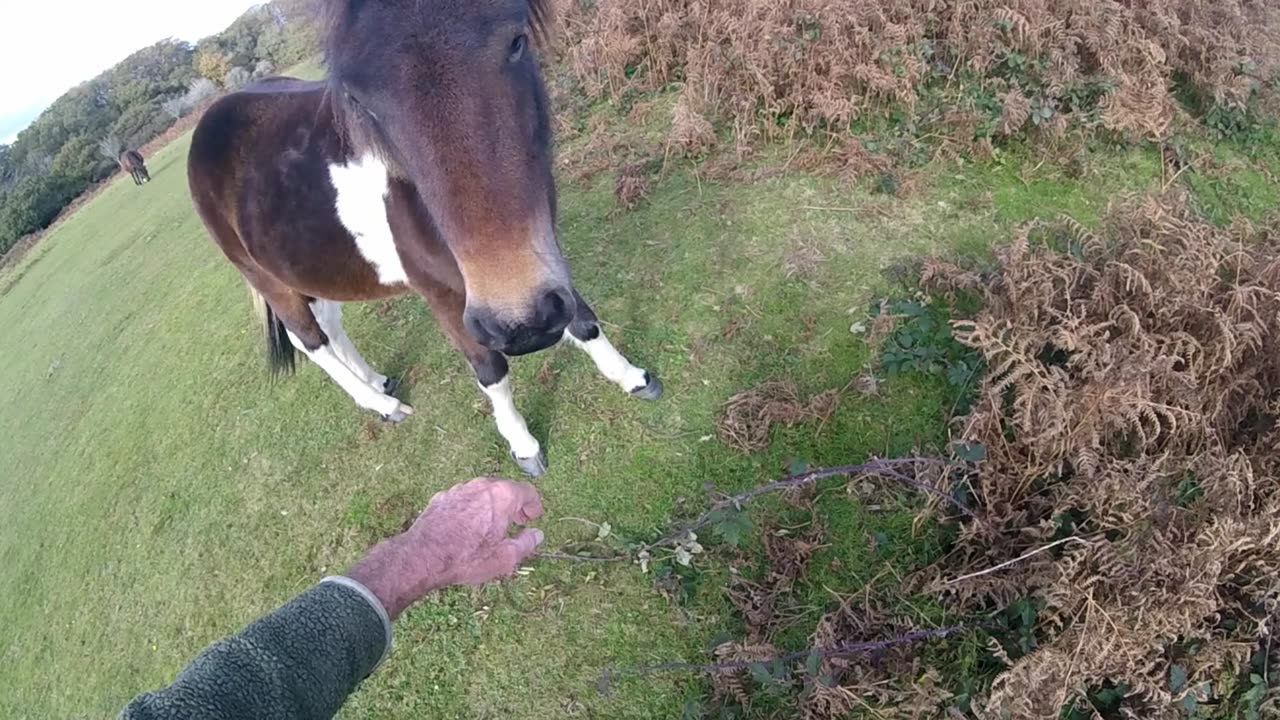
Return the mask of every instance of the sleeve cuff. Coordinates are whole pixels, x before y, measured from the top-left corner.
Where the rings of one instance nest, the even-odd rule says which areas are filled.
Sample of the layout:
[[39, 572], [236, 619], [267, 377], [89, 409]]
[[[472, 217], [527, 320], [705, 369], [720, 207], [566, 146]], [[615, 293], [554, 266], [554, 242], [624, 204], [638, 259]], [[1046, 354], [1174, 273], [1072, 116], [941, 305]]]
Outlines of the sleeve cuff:
[[377, 670], [390, 654], [393, 643], [393, 625], [388, 613], [378, 598], [366, 587], [361, 583], [351, 578], [343, 576], [329, 576], [321, 579], [320, 584], [328, 583], [346, 587], [358, 593], [374, 610], [383, 623], [385, 634], [385, 641], [383, 653], [369, 674]]

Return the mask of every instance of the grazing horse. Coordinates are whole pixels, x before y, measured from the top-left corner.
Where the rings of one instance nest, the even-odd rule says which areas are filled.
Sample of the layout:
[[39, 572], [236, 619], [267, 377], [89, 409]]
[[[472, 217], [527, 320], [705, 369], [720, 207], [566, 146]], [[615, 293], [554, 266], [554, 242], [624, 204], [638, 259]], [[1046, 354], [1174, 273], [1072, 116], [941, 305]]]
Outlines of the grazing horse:
[[141, 154], [134, 150], [126, 150], [119, 155], [118, 162], [121, 168], [130, 174], [136, 185], [141, 185], [150, 181], [150, 177]]
[[415, 291], [425, 299], [449, 339], [468, 360], [518, 466], [535, 477], [547, 470], [546, 456], [514, 405], [506, 358], [549, 348], [566, 338], [589, 354], [602, 374], [635, 397], [657, 400], [663, 389], [657, 377], [629, 362], [605, 337], [596, 316], [574, 286], [557, 237], [548, 103], [535, 50], [544, 36], [550, 0], [325, 0], [324, 44], [330, 77], [318, 83], [275, 77], [223, 97], [207, 110], [195, 130], [189, 156], [189, 183], [195, 206], [217, 245], [247, 281], [261, 317], [273, 372], [291, 372], [296, 348], [321, 368], [360, 406], [398, 423], [414, 410], [393, 395], [394, 383], [367, 365], [340, 323], [342, 303], [377, 300]]

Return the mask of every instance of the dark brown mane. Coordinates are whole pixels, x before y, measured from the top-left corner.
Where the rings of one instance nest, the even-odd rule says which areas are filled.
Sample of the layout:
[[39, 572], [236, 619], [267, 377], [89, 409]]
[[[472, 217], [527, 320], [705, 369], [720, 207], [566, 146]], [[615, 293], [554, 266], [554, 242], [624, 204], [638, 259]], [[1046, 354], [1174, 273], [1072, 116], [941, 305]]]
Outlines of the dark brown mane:
[[[335, 44], [341, 41], [349, 29], [353, 8], [364, 2], [376, 2], [380, 0], [318, 0], [318, 13], [323, 53], [326, 60], [332, 57]], [[530, 18], [530, 30], [532, 38], [539, 49], [545, 51], [550, 45], [554, 23], [554, 12], [551, 0], [526, 0]], [[419, 6], [435, 0], [416, 0]]]
[[[330, 113], [343, 142], [353, 151], [372, 151], [384, 160], [393, 176], [404, 177], [402, 158], [398, 158], [393, 144], [389, 142], [375, 123], [370, 123], [363, 113], [353, 112], [346, 90], [341, 85], [343, 79], [334, 72], [334, 60], [340, 48], [351, 41], [352, 27], [355, 16], [364, 4], [382, 2], [387, 0], [317, 0], [316, 6], [324, 58], [329, 71], [325, 92], [326, 100], [322, 105], [323, 110]], [[532, 44], [539, 50], [549, 47], [554, 15], [551, 0], [524, 0], [529, 14], [529, 34]], [[440, 5], [442, 0], [415, 0], [417, 7]]]

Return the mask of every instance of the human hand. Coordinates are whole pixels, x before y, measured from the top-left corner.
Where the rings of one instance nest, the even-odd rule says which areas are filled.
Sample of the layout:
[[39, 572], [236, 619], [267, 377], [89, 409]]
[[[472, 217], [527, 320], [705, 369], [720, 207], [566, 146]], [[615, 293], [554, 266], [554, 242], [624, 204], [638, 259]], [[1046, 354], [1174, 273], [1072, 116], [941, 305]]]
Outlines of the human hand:
[[405, 609], [429, 593], [450, 585], [477, 585], [512, 574], [526, 558], [532, 555], [543, 540], [542, 531], [528, 528], [511, 538], [508, 534], [512, 524], [523, 525], [543, 515], [541, 499], [533, 486], [527, 483], [487, 478], [479, 478], [437, 494], [408, 530], [379, 544], [346, 575], [361, 583], [377, 596], [393, 619]]

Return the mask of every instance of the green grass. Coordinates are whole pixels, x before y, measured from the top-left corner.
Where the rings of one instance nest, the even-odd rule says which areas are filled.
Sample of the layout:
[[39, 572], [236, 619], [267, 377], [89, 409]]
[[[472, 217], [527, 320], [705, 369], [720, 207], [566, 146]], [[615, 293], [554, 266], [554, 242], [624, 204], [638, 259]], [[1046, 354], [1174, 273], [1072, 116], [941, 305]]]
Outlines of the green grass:
[[[0, 278], [0, 459], [0, 555], [6, 578], [0, 586], [0, 717], [108, 717], [138, 692], [164, 685], [197, 651], [358, 557], [363, 550], [410, 518], [437, 491], [472, 476], [516, 473], [462, 359], [447, 344], [418, 298], [348, 308], [347, 329], [375, 368], [409, 375], [408, 397], [419, 413], [400, 427], [383, 426], [364, 414], [312, 365], [287, 382], [268, 383], [240, 277], [208, 241], [186, 197], [184, 138], [150, 159], [153, 183], [140, 188], [119, 180]], [[984, 253], [1019, 221], [1066, 211], [1093, 221], [1115, 194], [1159, 187], [1157, 155], [1137, 150], [1096, 156], [1089, 179], [1073, 182], [1052, 167], [1036, 170], [1016, 151], [990, 166], [937, 165], [921, 193], [901, 201], [804, 175], [737, 185], [709, 182], [676, 165], [636, 211], [616, 212], [609, 180], [561, 188], [561, 233], [581, 291], [594, 302], [614, 341], [636, 361], [662, 374], [669, 394], [657, 405], [633, 401], [598, 377], [586, 357], [563, 348], [514, 362], [518, 404], [549, 451], [552, 472], [539, 482], [549, 512], [543, 526], [553, 547], [581, 533], [580, 518], [609, 523], [624, 537], [653, 537], [679, 512], [703, 507], [706, 482], [731, 491], [776, 478], [794, 455], [822, 465], [904, 453], [939, 442], [952, 399], [943, 384], [908, 377], [887, 382], [880, 397], [848, 396], [829, 425], [779, 431], [764, 454], [741, 456], [714, 439], [714, 417], [728, 396], [770, 377], [788, 377], [810, 392], [841, 386], [874, 364], [867, 346], [849, 327], [886, 286], [880, 270], [903, 258], [930, 252]], [[595, 690], [601, 669], [703, 657], [707, 641], [738, 626], [716, 586], [723, 566], [707, 557], [703, 585], [687, 607], [673, 608], [635, 567], [540, 564], [532, 573], [504, 585], [442, 593], [402, 617], [392, 658], [347, 705], [345, 717], [394, 718], [672, 717], [705, 690], [697, 678], [662, 676], [621, 682], [607, 698]], [[818, 503], [833, 536], [803, 591], [816, 607], [879, 576], [906, 573], [937, 554], [936, 537], [913, 535], [910, 499], [893, 494], [878, 511], [833, 491]]]

